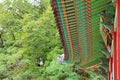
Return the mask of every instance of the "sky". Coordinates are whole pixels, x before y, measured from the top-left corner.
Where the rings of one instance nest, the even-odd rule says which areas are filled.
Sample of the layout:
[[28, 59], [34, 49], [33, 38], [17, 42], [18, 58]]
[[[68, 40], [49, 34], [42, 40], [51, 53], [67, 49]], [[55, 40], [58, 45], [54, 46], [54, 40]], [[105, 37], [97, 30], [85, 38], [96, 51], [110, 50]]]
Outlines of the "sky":
[[3, 0], [0, 0], [1, 3]]

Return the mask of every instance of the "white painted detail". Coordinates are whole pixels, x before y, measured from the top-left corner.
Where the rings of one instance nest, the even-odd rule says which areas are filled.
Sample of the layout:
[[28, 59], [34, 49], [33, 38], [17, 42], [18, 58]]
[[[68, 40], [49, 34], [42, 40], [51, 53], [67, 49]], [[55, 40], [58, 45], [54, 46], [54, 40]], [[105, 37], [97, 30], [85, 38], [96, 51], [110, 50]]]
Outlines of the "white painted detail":
[[62, 63], [64, 60], [64, 54], [62, 54], [57, 58], [57, 62], [60, 64], [62, 64]]

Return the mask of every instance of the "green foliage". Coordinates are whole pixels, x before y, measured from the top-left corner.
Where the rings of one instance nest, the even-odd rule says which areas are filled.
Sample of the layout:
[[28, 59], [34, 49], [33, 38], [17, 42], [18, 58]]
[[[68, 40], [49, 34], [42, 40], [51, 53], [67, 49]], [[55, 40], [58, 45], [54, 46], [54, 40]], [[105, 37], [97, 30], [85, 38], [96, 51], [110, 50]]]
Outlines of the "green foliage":
[[84, 71], [87, 72], [90, 76], [90, 80], [106, 80], [102, 75], [98, 75], [93, 72], [89, 70]]
[[73, 68], [69, 67], [71, 66], [65, 65], [60, 65], [57, 63], [56, 62], [54, 59], [47, 68], [46, 66], [46, 69], [44, 73], [41, 75], [44, 76], [39, 78], [42, 80], [47, 80], [45, 79], [50, 80], [79, 80], [79, 76], [74, 72], [73, 73]]
[[[37, 7], [29, 3], [25, 0], [19, 0], [21, 1], [16, 0], [12, 0], [14, 1], [12, 2], [9, 0], [5, 0], [5, 2], [4, 3], [0, 3], [0, 18], [1, 16], [0, 23], [0, 28], [2, 28], [2, 30], [1, 32], [3, 33], [1, 39], [2, 37], [4, 47], [2, 48], [1, 46], [0, 51], [0, 77], [1, 75], [0, 79], [8, 79], [19, 80], [38, 79], [39, 76], [43, 77], [40, 75], [46, 70], [45, 68], [49, 66], [50, 62], [54, 59], [60, 54], [64, 52], [61, 49], [61, 45], [59, 36], [58, 31], [57, 31], [55, 22], [54, 17], [52, 13], [50, 5], [48, 1], [48, 0], [41, 1]], [[35, 58], [40, 57], [38, 56], [42, 57], [45, 62], [45, 63], [44, 67], [39, 67], [36, 65], [40, 62]]]

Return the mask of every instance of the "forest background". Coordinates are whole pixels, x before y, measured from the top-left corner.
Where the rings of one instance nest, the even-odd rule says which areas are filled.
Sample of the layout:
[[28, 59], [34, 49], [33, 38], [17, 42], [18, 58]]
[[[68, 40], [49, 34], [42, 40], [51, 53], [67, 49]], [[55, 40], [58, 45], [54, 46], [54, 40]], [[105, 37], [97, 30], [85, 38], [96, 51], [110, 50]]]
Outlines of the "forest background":
[[[100, 79], [102, 77], [93, 71], [91, 70], [80, 71], [82, 70], [76, 71], [73, 66], [65, 65], [61, 65], [56, 62], [57, 57], [64, 52], [62, 48], [58, 31], [56, 27], [56, 25], [52, 10], [50, 4], [49, 0], [41, 0], [37, 5], [30, 3], [26, 0], [6, 0], [2, 3], [0, 3], [0, 80], [95, 80]], [[38, 65], [40, 56], [44, 60], [44, 65], [39, 67]]]

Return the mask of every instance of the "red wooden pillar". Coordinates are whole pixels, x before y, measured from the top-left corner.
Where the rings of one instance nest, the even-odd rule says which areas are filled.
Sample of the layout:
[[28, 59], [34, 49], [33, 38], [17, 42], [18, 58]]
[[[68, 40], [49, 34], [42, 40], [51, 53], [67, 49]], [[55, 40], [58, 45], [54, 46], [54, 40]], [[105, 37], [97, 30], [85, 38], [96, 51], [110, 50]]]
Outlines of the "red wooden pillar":
[[120, 80], [120, 0], [117, 0], [116, 6], [117, 12], [117, 17], [116, 28], [116, 32], [114, 32], [114, 47], [113, 60], [113, 71], [114, 75], [112, 76], [114, 76], [114, 80]]
[[120, 0], [117, 0], [117, 6], [118, 14], [117, 12], [118, 16], [118, 18], [117, 25], [118, 23], [117, 28], [117, 41], [116, 42], [118, 43], [116, 43], [117, 57], [117, 79], [115, 80], [120, 80]]
[[[112, 54], [114, 54], [112, 56], [113, 58], [113, 60], [111, 60], [112, 58], [110, 60], [110, 64], [111, 64], [109, 68], [108, 79], [109, 80], [120, 80], [120, 0], [116, 0], [116, 16], [117, 14], [116, 18], [116, 22], [114, 26], [113, 37], [113, 46], [114, 46]], [[112, 77], [113, 75], [113, 79]]]

